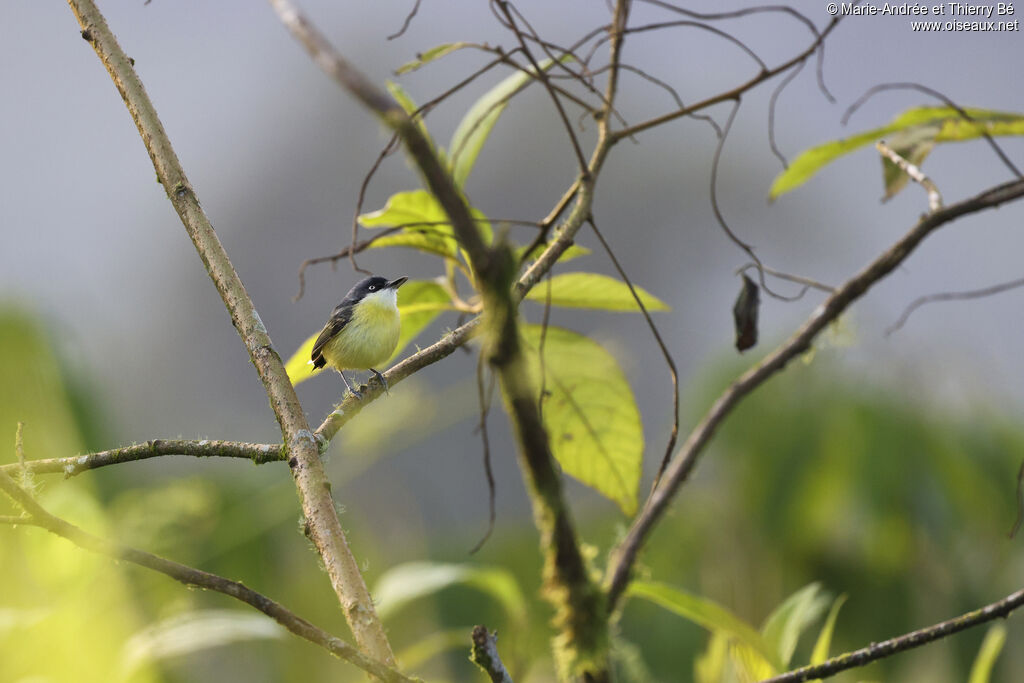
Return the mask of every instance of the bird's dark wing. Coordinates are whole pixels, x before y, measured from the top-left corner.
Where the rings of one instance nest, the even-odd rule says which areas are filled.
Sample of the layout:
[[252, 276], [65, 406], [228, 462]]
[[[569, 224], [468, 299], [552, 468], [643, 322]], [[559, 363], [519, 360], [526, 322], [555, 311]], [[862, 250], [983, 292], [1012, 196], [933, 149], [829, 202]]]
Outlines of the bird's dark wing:
[[345, 306], [344, 300], [342, 304], [335, 308], [331, 317], [317, 338], [313, 346], [311, 357], [314, 367], [318, 369], [324, 367], [326, 360], [322, 354], [324, 346], [348, 324], [352, 316], [352, 306]]

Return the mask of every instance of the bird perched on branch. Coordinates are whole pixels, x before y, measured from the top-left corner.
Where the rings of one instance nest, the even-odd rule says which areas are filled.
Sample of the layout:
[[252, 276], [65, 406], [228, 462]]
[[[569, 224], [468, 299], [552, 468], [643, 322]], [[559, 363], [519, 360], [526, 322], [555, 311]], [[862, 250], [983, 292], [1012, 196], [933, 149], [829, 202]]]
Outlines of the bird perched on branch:
[[362, 394], [353, 387], [344, 374], [344, 370], [369, 370], [376, 375], [387, 390], [387, 384], [383, 376], [375, 367], [387, 361], [394, 352], [400, 335], [400, 317], [397, 305], [397, 289], [409, 279], [405, 276], [389, 281], [383, 277], [367, 277], [355, 285], [335, 308], [312, 348], [311, 363], [317, 369], [328, 366], [338, 371], [350, 392], [358, 397]]

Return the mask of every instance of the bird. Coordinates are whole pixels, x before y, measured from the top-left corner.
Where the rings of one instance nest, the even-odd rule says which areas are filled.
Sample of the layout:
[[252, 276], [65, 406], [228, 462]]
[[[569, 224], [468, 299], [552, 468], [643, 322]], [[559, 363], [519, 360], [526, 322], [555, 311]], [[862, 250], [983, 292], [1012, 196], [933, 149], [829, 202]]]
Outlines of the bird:
[[389, 359], [394, 352], [400, 335], [400, 316], [397, 304], [398, 288], [409, 279], [404, 276], [391, 280], [376, 275], [363, 279], [351, 288], [343, 299], [334, 309], [313, 345], [310, 362], [316, 370], [328, 366], [339, 372], [349, 391], [358, 398], [362, 393], [352, 387], [343, 370], [369, 370], [379, 379], [387, 391], [387, 384], [382, 374], [375, 368]]

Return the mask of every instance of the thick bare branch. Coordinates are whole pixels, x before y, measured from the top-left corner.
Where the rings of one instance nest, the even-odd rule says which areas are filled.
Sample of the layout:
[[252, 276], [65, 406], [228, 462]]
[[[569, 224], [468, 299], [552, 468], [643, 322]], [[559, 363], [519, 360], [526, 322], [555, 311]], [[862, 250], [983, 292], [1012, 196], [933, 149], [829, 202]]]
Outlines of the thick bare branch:
[[1024, 196], [1024, 181], [1014, 181], [989, 190], [971, 198], [924, 216], [905, 236], [832, 294], [789, 339], [737, 379], [721, 394], [690, 434], [666, 472], [661, 486], [651, 494], [623, 541], [613, 550], [606, 579], [609, 590], [609, 605], [614, 607], [626, 586], [637, 555], [647, 536], [664, 514], [682, 482], [686, 480], [704, 448], [722, 422], [743, 398], [785, 367], [790, 360], [808, 350], [814, 338], [875, 283], [887, 275], [907, 258], [926, 236], [939, 227], [961, 216], [992, 208]]
[[122, 49], [92, 0], [68, 0], [82, 28], [82, 36], [90, 42], [120, 93], [140, 133], [158, 177], [220, 294], [260, 376], [281, 429], [290, 467], [311, 533], [359, 646], [366, 653], [390, 665], [395, 662], [390, 647], [338, 518], [328, 481], [319, 457], [319, 450], [283, 364], [246, 290], [227, 255], [186, 176], [155, 110], [129, 58]]

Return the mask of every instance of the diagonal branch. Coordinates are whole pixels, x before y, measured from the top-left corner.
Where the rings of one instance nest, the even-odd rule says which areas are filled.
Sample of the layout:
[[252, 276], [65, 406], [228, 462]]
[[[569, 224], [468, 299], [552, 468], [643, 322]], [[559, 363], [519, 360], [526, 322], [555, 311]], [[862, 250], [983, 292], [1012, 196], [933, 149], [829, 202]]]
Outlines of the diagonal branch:
[[591, 578], [587, 564], [581, 552], [562, 482], [538, 406], [537, 396], [522, 348], [518, 325], [517, 302], [511, 287], [516, 267], [515, 258], [505, 243], [495, 247], [487, 277], [480, 282], [484, 302], [483, 321], [485, 340], [482, 352], [498, 376], [506, 411], [517, 443], [517, 454], [531, 500], [535, 525], [540, 533], [543, 558], [543, 595], [555, 608], [554, 624], [559, 632], [555, 653], [561, 677], [593, 681], [608, 680], [608, 622], [603, 591]]
[[950, 620], [897, 637], [877, 643], [873, 643], [866, 647], [831, 658], [820, 664], [805, 667], [787, 672], [765, 680], [761, 683], [795, 683], [828, 677], [845, 670], [864, 666], [871, 662], [905, 651], [919, 647], [947, 636], [996, 619], [1008, 617], [1011, 612], [1024, 605], [1024, 590], [1020, 590], [1003, 599]]
[[310, 531], [357, 642], [365, 653], [390, 665], [394, 662], [393, 654], [339, 520], [319, 454], [319, 450], [283, 364], [246, 290], [228, 257], [185, 174], [159, 118], [128, 56], [124, 53], [93, 0], [68, 0], [82, 28], [82, 35], [93, 47], [121, 95], [138, 129], [149, 154], [158, 178], [182, 221], [223, 301], [261, 379], [281, 429], [289, 463]]
[[243, 602], [272, 618], [291, 632], [327, 650], [332, 654], [349, 662], [384, 681], [409, 683], [414, 680], [379, 661], [366, 656], [350, 644], [303, 619], [280, 604], [236, 581], [184, 565], [138, 549], [95, 536], [68, 522], [49, 513], [30, 495], [15, 483], [5, 471], [0, 470], [0, 488], [22, 508], [27, 516], [22, 517], [6, 516], [0, 517], [0, 523], [37, 526], [66, 539], [83, 549], [109, 557], [117, 561], [126, 561], [164, 574], [188, 586], [195, 586], [224, 594]]
[[301, 43], [319, 67], [399, 135], [423, 176], [430, 190], [436, 197], [451, 220], [454, 233], [467, 252], [475, 270], [486, 267], [487, 248], [474, 223], [465, 200], [448, 174], [441, 165], [430, 144], [414, 121], [393, 98], [378, 88], [344, 58], [290, 0], [269, 0], [278, 17], [295, 39]]
[[832, 294], [789, 339], [737, 379], [721, 394], [691, 433], [664, 475], [662, 485], [652, 492], [624, 539], [612, 552], [606, 579], [609, 590], [609, 609], [614, 607], [626, 586], [638, 553], [651, 530], [664, 514], [683, 481], [688, 477], [701, 453], [719, 426], [742, 399], [786, 366], [789, 361], [809, 349], [814, 338], [872, 286], [902, 263], [927, 235], [939, 227], [961, 216], [997, 206], [1024, 196], [1024, 180], [1018, 180], [991, 189], [971, 198], [924, 216], [905, 236]]

